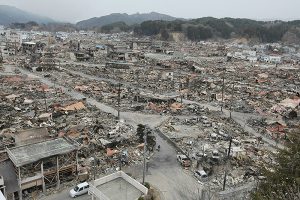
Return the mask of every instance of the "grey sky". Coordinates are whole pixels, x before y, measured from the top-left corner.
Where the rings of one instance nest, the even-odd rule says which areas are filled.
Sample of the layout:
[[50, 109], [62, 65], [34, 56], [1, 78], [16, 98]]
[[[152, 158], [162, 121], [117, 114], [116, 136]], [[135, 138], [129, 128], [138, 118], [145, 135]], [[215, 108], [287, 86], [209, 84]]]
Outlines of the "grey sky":
[[210, 16], [219, 18], [222, 17], [248, 18], [255, 19], [280, 19], [285, 20], [300, 19], [300, 14], [299, 10], [300, 6], [300, 0], [0, 0], [0, 5], [12, 5], [24, 10], [37, 14], [50, 17], [56, 20], [74, 22], [93, 17], [103, 16], [112, 13], [126, 13], [131, 14], [139, 12], [142, 13], [153, 11], [171, 15], [176, 17], [191, 18], [196, 18]]

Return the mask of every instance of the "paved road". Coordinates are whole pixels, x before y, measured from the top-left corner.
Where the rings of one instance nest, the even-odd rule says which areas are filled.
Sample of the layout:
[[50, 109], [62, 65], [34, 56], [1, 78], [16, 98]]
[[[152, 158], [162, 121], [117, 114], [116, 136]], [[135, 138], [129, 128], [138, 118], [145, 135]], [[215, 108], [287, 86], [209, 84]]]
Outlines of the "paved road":
[[[193, 199], [201, 190], [201, 185], [186, 171], [177, 163], [175, 150], [169, 144], [159, 137], [157, 137], [157, 142], [162, 147], [161, 151], [157, 154], [149, 161], [149, 165], [147, 177], [147, 181], [149, 182], [161, 190], [166, 200], [183, 199]], [[168, 118], [168, 116], [154, 115], [148, 115], [140, 113], [128, 112], [121, 112], [121, 118], [125, 120], [128, 123], [136, 126], [138, 123], [147, 124], [153, 128], [159, 125]], [[103, 111], [111, 113], [117, 116], [117, 110], [99, 102], [92, 98], [87, 98], [88, 103], [95, 106]], [[61, 85], [56, 84], [57, 87], [63, 88], [64, 92], [76, 99], [81, 99], [86, 97], [84, 95]], [[47, 200], [69, 199], [68, 194], [69, 189], [68, 189], [45, 198]], [[50, 86], [55, 84], [41, 76], [36, 75], [31, 72], [21, 69], [20, 70], [22, 73], [38, 79], [42, 82]], [[136, 175], [134, 176], [141, 179], [142, 171], [142, 167], [138, 167], [131, 170]], [[79, 197], [84, 199], [89, 197]]]
[[[153, 157], [149, 160], [148, 165], [145, 181], [151, 183], [155, 188], [159, 188], [162, 196], [166, 200], [182, 199], [183, 200], [198, 200], [199, 195], [201, 194], [202, 186], [191, 173], [190, 171], [182, 168], [175, 158], [177, 153], [172, 146], [165, 141], [165, 140], [158, 136], [157, 139], [157, 145], [160, 145], [161, 147], [160, 151], [155, 153]], [[126, 172], [129, 173], [138, 180], [142, 182], [142, 173], [143, 169], [142, 166], [136, 166], [126, 169], [122, 169]]]
[[[40, 198], [40, 200], [74, 200], [74, 198], [71, 198], [69, 195], [69, 191], [73, 188], [68, 188], [66, 189], [65, 189], [57, 193], [53, 194], [52, 195]], [[76, 200], [89, 200], [93, 199], [87, 194], [84, 195], [76, 197]]]
[[[157, 136], [157, 144], [161, 145], [161, 150], [154, 155], [148, 162], [148, 170], [146, 174], [145, 181], [151, 183], [155, 188], [159, 188], [161, 195], [164, 200], [198, 200], [202, 189], [202, 185], [198, 183], [196, 179], [190, 175], [190, 172], [182, 168], [179, 164], [176, 159], [176, 153], [174, 149], [165, 141], [161, 138]], [[71, 188], [69, 188], [52, 195], [40, 199], [43, 200], [71, 200], [72, 198], [68, 196], [68, 193]], [[133, 175], [138, 181], [142, 181], [142, 166], [133, 166], [122, 170]], [[90, 196], [86, 195], [82, 195], [84, 196], [77, 197], [76, 200], [91, 200]]]
[[149, 170], [147, 174], [146, 181], [148, 181], [158, 188], [164, 193], [165, 199], [170, 200], [178, 199], [186, 200], [184, 199], [190, 200], [199, 199], [201, 190], [202, 190], [202, 186], [197, 182], [195, 178], [190, 175], [191, 172], [182, 168], [176, 160], [176, 156], [177, 152], [165, 141], [162, 138], [158, 137], [158, 143], [161, 147], [161, 150], [155, 154], [151, 161], [149, 162], [148, 169]]

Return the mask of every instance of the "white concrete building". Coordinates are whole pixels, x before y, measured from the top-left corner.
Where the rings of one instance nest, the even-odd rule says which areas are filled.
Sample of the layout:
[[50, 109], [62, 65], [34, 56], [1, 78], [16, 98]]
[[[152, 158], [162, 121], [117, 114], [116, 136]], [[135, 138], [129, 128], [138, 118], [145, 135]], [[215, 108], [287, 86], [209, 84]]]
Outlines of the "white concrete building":
[[242, 54], [246, 56], [255, 57], [256, 57], [256, 51], [247, 50], [243, 50]]
[[269, 62], [270, 61], [269, 56], [263, 56], [259, 59], [263, 62]]
[[281, 63], [281, 56], [269, 56], [269, 62], [279, 64], [277, 63]]
[[248, 59], [247, 60], [252, 63], [254, 63], [258, 61], [258, 59], [259, 58], [250, 56], [246, 58]]
[[4, 26], [1, 26], [0, 24], [0, 34], [4, 34], [5, 32]]
[[16, 32], [11, 31], [7, 31], [6, 34], [6, 38], [8, 41], [9, 42], [13, 43], [15, 44], [17, 48], [21, 46], [22, 42], [22, 38], [21, 34], [20, 34]]
[[148, 188], [141, 184], [140, 183], [123, 172], [119, 171], [117, 172], [99, 179], [94, 180], [90, 185], [88, 193], [92, 196], [92, 200], [118, 200], [122, 199], [131, 200], [136, 200], [142, 195], [147, 195], [148, 191]]
[[15, 55], [15, 49], [13, 48], [8, 47], [4, 46], [2, 46], [0, 47], [1, 53], [3, 58], [8, 58], [6, 57], [11, 56]]
[[233, 58], [245, 60], [247, 57], [248, 56], [246, 56], [241, 52], [235, 52], [233, 56]]

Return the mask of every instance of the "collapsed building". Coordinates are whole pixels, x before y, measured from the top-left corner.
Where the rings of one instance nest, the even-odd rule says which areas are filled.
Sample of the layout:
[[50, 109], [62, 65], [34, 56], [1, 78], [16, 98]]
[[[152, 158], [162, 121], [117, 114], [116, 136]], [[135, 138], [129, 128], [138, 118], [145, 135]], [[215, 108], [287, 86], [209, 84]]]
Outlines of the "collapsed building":
[[25, 190], [35, 190], [40, 187], [45, 192], [46, 188], [52, 186], [56, 184], [58, 188], [60, 183], [66, 180], [71, 180], [77, 176], [77, 168], [78, 158], [77, 153], [78, 145], [69, 139], [65, 138], [56, 139], [30, 144], [19, 146], [12, 148], [7, 149], [7, 153], [10, 160], [13, 164], [14, 170], [18, 173], [16, 174], [17, 180], [11, 180], [13, 181], [17, 181], [19, 189], [18, 191], [19, 195], [18, 194], [19, 199], [22, 199], [23, 194], [21, 193]]
[[[32, 193], [60, 187], [63, 183], [90, 180], [93, 175], [110, 173], [121, 167], [142, 164], [142, 146], [137, 139], [134, 127], [110, 114], [98, 111], [99, 107], [109, 106], [113, 109], [123, 112], [135, 112], [146, 115], [166, 116], [167, 120], [161, 122], [159, 129], [179, 150], [193, 161], [189, 173], [192, 177], [195, 170], [207, 173], [209, 185], [219, 191], [222, 187], [222, 180], [227, 177], [227, 185], [232, 188], [252, 183], [262, 178], [258, 168], [266, 163], [274, 163], [271, 151], [276, 149], [274, 143], [280, 147], [288, 140], [290, 131], [299, 126], [299, 61], [296, 50], [288, 56], [281, 54], [267, 51], [266, 45], [256, 46], [241, 45], [234, 42], [159, 42], [147, 37], [137, 40], [130, 34], [98, 34], [85, 32], [77, 33], [59, 33], [60, 37], [48, 43], [50, 33], [37, 34], [26, 42], [20, 43], [21, 52], [11, 46], [7, 50], [21, 67], [14, 71], [7, 65], [1, 68], [1, 116], [5, 116], [0, 119], [0, 172], [7, 170], [9, 176], [4, 176], [8, 196], [22, 197]], [[28, 70], [39, 77], [43, 83], [23, 74]], [[88, 105], [92, 102], [98, 102], [98, 107]], [[13, 61], [5, 58], [4, 62], [8, 63]], [[224, 176], [228, 167], [230, 172]], [[21, 75], [12, 75], [15, 71]]]

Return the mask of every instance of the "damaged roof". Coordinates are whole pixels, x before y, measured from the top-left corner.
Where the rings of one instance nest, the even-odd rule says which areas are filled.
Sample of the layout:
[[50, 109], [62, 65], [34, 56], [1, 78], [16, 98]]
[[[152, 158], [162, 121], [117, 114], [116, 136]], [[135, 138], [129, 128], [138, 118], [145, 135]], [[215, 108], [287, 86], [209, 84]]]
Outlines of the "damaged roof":
[[85, 108], [84, 104], [82, 102], [78, 102], [67, 106], [62, 109], [65, 111], [71, 111], [80, 110]]
[[63, 138], [57, 138], [59, 139], [55, 139], [43, 142], [16, 147], [8, 149], [7, 150], [9, 157], [16, 167], [18, 167], [35, 162], [48, 157], [63, 154], [68, 153], [77, 149], [77, 146], [68, 141], [67, 139]]

